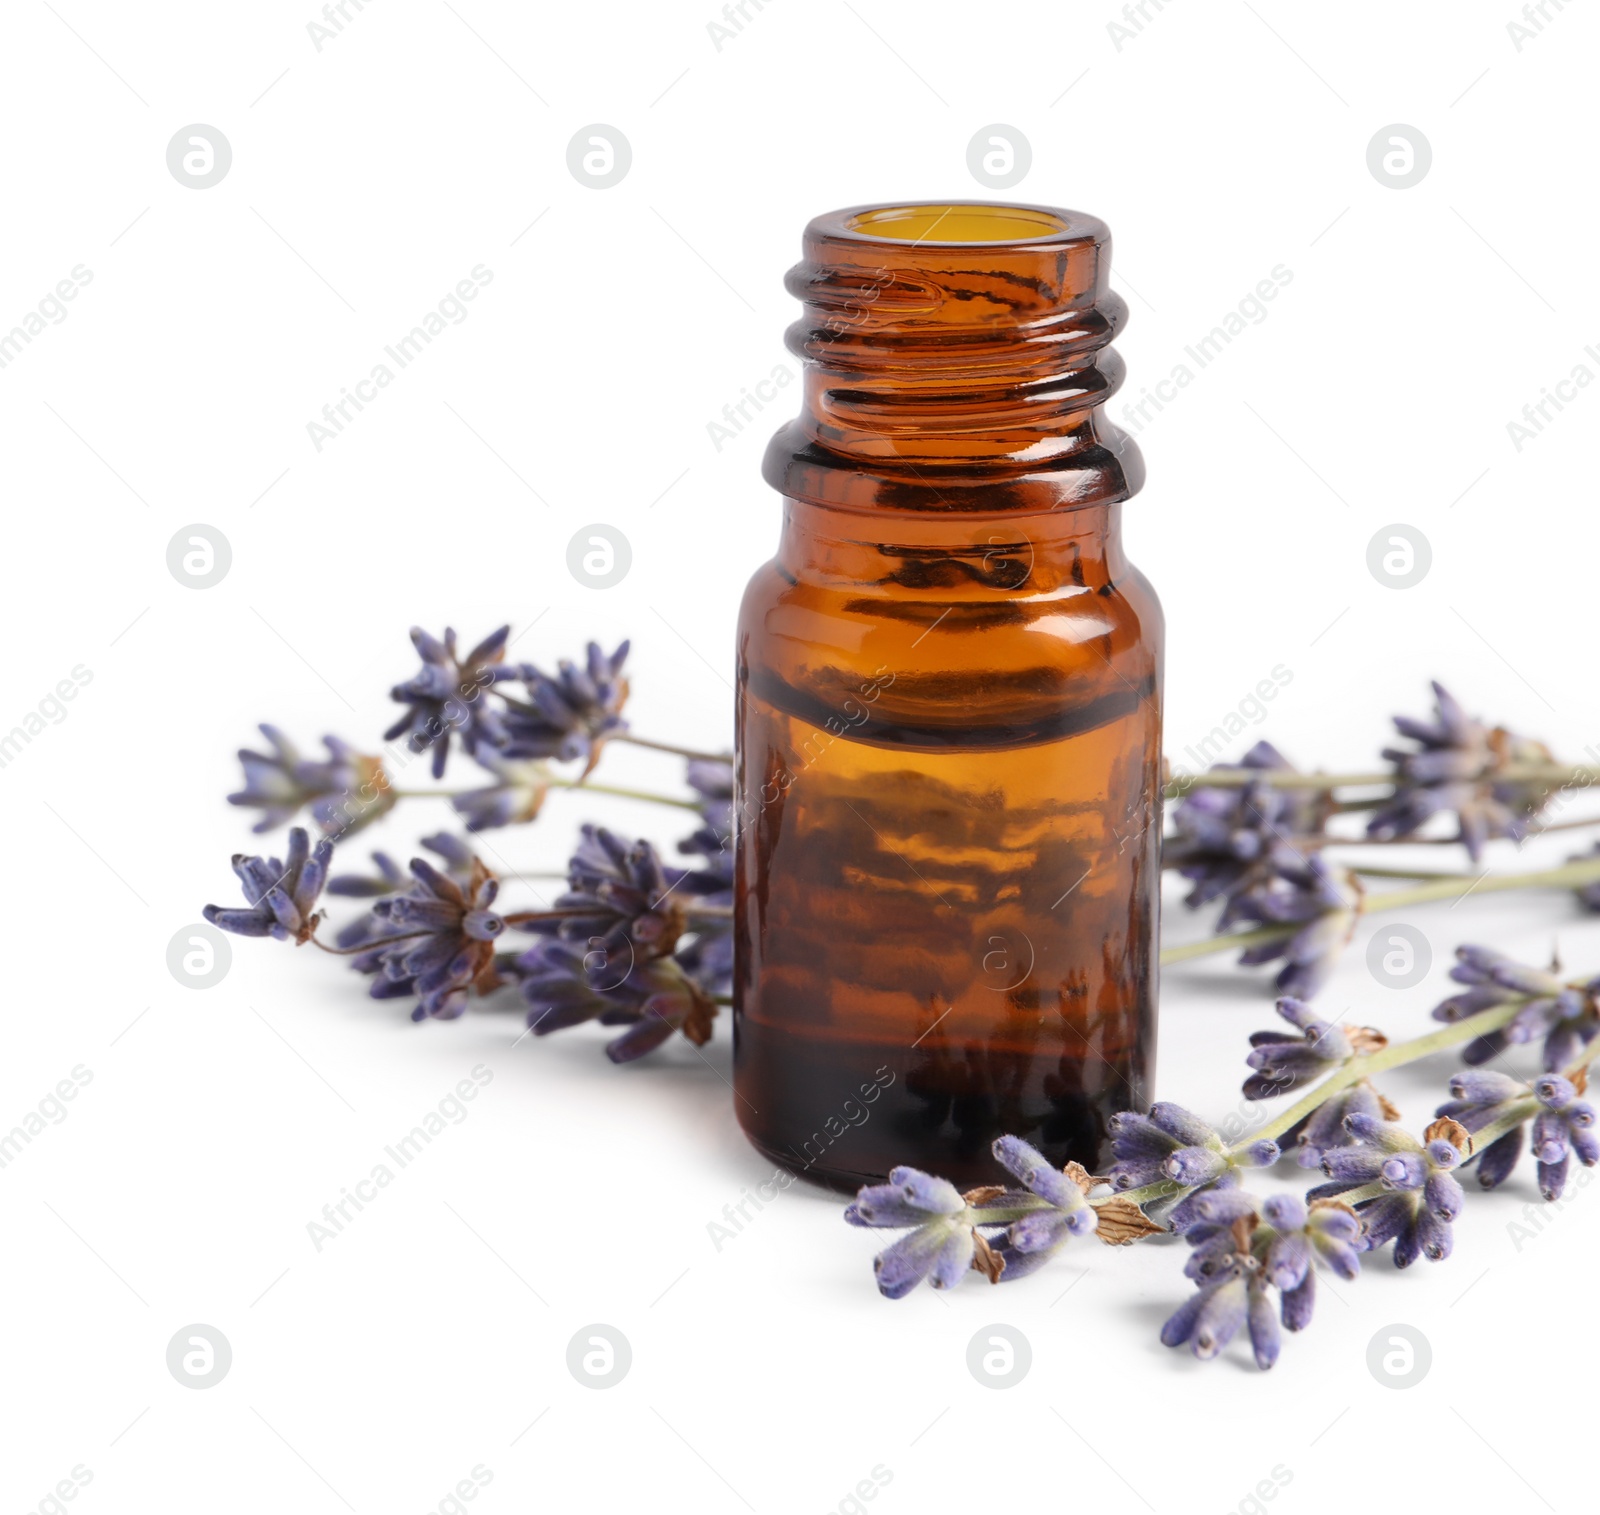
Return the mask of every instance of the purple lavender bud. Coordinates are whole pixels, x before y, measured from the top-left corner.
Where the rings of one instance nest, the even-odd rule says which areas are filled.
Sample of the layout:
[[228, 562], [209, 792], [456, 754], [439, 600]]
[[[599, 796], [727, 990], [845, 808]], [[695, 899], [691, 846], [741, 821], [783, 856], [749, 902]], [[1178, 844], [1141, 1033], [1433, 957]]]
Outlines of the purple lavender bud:
[[1402, 1127], [1362, 1114], [1353, 1114], [1346, 1117], [1345, 1127], [1357, 1140], [1386, 1152], [1419, 1151], [1421, 1144]]
[[[1315, 1299], [1315, 1272], [1308, 1268], [1303, 1278], [1295, 1288], [1283, 1292], [1281, 1298], [1281, 1314], [1283, 1326], [1290, 1331], [1303, 1330], [1311, 1321]], [[1354, 1273], [1343, 1276], [1353, 1277]]]
[[1211, 1188], [1193, 1197], [1192, 1212], [1205, 1222], [1226, 1227], [1236, 1220], [1254, 1213], [1256, 1207], [1254, 1197], [1242, 1188]]
[[1278, 1194], [1267, 1199], [1262, 1206], [1262, 1213], [1265, 1220], [1278, 1231], [1292, 1231], [1302, 1229], [1307, 1225], [1308, 1217], [1306, 1206], [1299, 1197], [1288, 1194]]
[[1418, 1211], [1415, 1221], [1417, 1239], [1423, 1254], [1431, 1261], [1439, 1261], [1449, 1257], [1453, 1244], [1453, 1235], [1449, 1222], [1424, 1207]]
[[1600, 1159], [1600, 1133], [1591, 1125], [1586, 1124], [1569, 1127], [1569, 1136], [1573, 1152], [1584, 1166], [1594, 1166]]
[[1435, 1172], [1429, 1176], [1424, 1186], [1424, 1203], [1429, 1212], [1440, 1221], [1450, 1222], [1457, 1218], [1464, 1202], [1464, 1193], [1459, 1182], [1451, 1172]]
[[1282, 996], [1276, 1002], [1275, 1009], [1283, 1018], [1304, 1031], [1323, 1028], [1326, 1024], [1316, 1017], [1310, 1006], [1304, 1001], [1288, 996]]
[[1058, 1246], [1064, 1239], [1066, 1217], [1059, 1211], [1045, 1210], [1026, 1216], [1012, 1223], [1007, 1232], [1007, 1241], [1020, 1252], [1034, 1252]]
[[1558, 1160], [1553, 1162], [1539, 1161], [1537, 1168], [1537, 1178], [1541, 1193], [1547, 1202], [1552, 1202], [1560, 1198], [1565, 1188], [1570, 1166], [1570, 1158], [1564, 1149]]
[[1456, 957], [1463, 968], [1484, 977], [1492, 975], [1497, 967], [1503, 964], [1509, 964], [1511, 960], [1504, 954], [1495, 949], [1473, 945], [1462, 945], [1457, 948]]
[[897, 1227], [922, 1225], [929, 1219], [928, 1212], [910, 1201], [901, 1187], [892, 1183], [861, 1188], [854, 1202], [845, 1210], [845, 1219], [849, 1224], [866, 1227]]
[[1160, 1340], [1166, 1347], [1175, 1348], [1191, 1340], [1199, 1314], [1207, 1302], [1207, 1293], [1202, 1290], [1187, 1299], [1165, 1322], [1160, 1333]]
[[1259, 1288], [1250, 1290], [1248, 1310], [1248, 1328], [1255, 1360], [1259, 1368], [1266, 1370], [1271, 1368], [1277, 1360], [1281, 1346], [1281, 1335], [1278, 1319], [1267, 1291]]
[[[1185, 1264], [1184, 1274], [1197, 1282], [1204, 1282], [1237, 1262], [1232, 1236], [1228, 1228], [1221, 1228], [1210, 1236], [1197, 1242]], [[1192, 1241], [1198, 1228], [1194, 1228], [1187, 1234]]]
[[1029, 1144], [1014, 1136], [1003, 1136], [994, 1142], [992, 1149], [994, 1157], [1031, 1191], [1058, 1208], [1075, 1210], [1086, 1206], [1086, 1201], [1078, 1185]]
[[1576, 1100], [1577, 1092], [1572, 1082], [1563, 1076], [1552, 1074], [1547, 1074], [1535, 1080], [1532, 1087], [1535, 1095], [1540, 1101], [1552, 1110], [1562, 1109]]
[[1361, 1218], [1363, 1227], [1360, 1250], [1375, 1251], [1391, 1240], [1411, 1232], [1418, 1194], [1406, 1192], [1395, 1192], [1379, 1197], [1361, 1208]]
[[959, 1284], [970, 1269], [975, 1247], [974, 1234], [971, 1226], [958, 1226], [953, 1229], [936, 1256], [929, 1274], [929, 1282], [934, 1289], [947, 1289]]
[[[1450, 1024], [1506, 1002], [1510, 996], [1507, 992], [1493, 985], [1477, 985], [1464, 992], [1450, 996], [1435, 1007], [1432, 1013], [1433, 1018]], [[1460, 973], [1458, 968], [1451, 973], [1453, 977]]]
[[1524, 1045], [1545, 1036], [1558, 1019], [1556, 998], [1550, 997], [1529, 1001], [1504, 1028], [1508, 1041], [1516, 1045]]
[[1226, 1171], [1229, 1165], [1225, 1154], [1208, 1147], [1191, 1146], [1182, 1148], [1170, 1155], [1162, 1167], [1166, 1176], [1186, 1186], [1194, 1186], [1212, 1181]]
[[1253, 1143], [1238, 1154], [1237, 1162], [1240, 1167], [1267, 1167], [1276, 1162], [1281, 1154], [1277, 1143], [1267, 1138]]
[[1461, 1156], [1459, 1149], [1451, 1142], [1442, 1137], [1429, 1142], [1425, 1150], [1428, 1161], [1437, 1169], [1450, 1170], [1458, 1166]]
[[1414, 1190], [1422, 1187], [1428, 1175], [1428, 1167], [1425, 1157], [1420, 1153], [1403, 1152], [1391, 1155], [1382, 1163], [1381, 1174], [1383, 1183], [1391, 1189]]
[[1169, 1227], [1176, 1234], [1184, 1234], [1198, 1221], [1204, 1219], [1197, 1208], [1208, 1196], [1236, 1189], [1239, 1181], [1236, 1170], [1230, 1168], [1212, 1184], [1203, 1189], [1190, 1193], [1175, 1204], [1167, 1216]]
[[888, 1299], [901, 1299], [926, 1277], [945, 1247], [950, 1235], [947, 1227], [930, 1223], [917, 1228], [880, 1253], [874, 1261], [874, 1269], [880, 1291]]
[[1567, 1127], [1559, 1112], [1547, 1109], [1539, 1112], [1533, 1123], [1532, 1151], [1541, 1164], [1554, 1164], [1562, 1159], [1568, 1148]]
[[1244, 1321], [1249, 1303], [1249, 1289], [1241, 1273], [1225, 1277], [1211, 1286], [1194, 1324], [1193, 1339], [1194, 1356], [1203, 1360], [1211, 1359], [1230, 1341]]
[[1499, 1071], [1480, 1069], [1460, 1071], [1451, 1078], [1450, 1087], [1452, 1094], [1457, 1098], [1475, 1103], [1490, 1104], [1500, 1103], [1514, 1098], [1526, 1096], [1528, 1085]]
[[891, 1184], [900, 1190], [907, 1203], [928, 1214], [953, 1215], [965, 1208], [965, 1202], [958, 1190], [948, 1181], [902, 1165], [891, 1170], [888, 1176]]
[[1382, 1176], [1385, 1164], [1383, 1152], [1373, 1148], [1352, 1146], [1332, 1149], [1324, 1155], [1321, 1165], [1323, 1171], [1330, 1178], [1351, 1186], [1372, 1182]]
[[1281, 1290], [1288, 1290], [1297, 1287], [1311, 1265], [1311, 1245], [1302, 1230], [1293, 1233], [1278, 1235], [1269, 1245], [1265, 1260], [1265, 1276], [1270, 1283]]
[[1522, 1128], [1518, 1127], [1497, 1138], [1479, 1157], [1477, 1167], [1478, 1183], [1485, 1189], [1495, 1188], [1507, 1178], [1515, 1167], [1520, 1155], [1523, 1135]]
[[1170, 1102], [1157, 1102], [1150, 1107], [1149, 1117], [1152, 1122], [1183, 1146], [1220, 1146], [1218, 1135], [1207, 1123], [1182, 1107]]

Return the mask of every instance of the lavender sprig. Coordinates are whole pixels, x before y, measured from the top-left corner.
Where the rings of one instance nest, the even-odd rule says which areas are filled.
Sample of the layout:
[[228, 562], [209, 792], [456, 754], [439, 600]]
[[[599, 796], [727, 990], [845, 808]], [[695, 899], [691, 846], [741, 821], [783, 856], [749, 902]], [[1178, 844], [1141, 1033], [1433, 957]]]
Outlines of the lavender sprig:
[[1434, 1019], [1451, 1023], [1493, 1006], [1509, 1005], [1519, 1007], [1506, 1024], [1473, 1041], [1465, 1051], [1465, 1060], [1478, 1065], [1500, 1054], [1508, 1046], [1542, 1040], [1543, 1067], [1552, 1073], [1570, 1062], [1600, 1034], [1600, 978], [1566, 984], [1551, 970], [1543, 970], [1518, 963], [1492, 948], [1467, 945], [1457, 948], [1457, 964], [1449, 971], [1452, 979], [1469, 987], [1443, 1000], [1432, 1012]]
[[1265, 1371], [1275, 1364], [1281, 1348], [1280, 1328], [1298, 1332], [1311, 1322], [1315, 1299], [1315, 1263], [1320, 1262], [1348, 1280], [1359, 1275], [1358, 1241], [1361, 1223], [1350, 1208], [1327, 1200], [1307, 1207], [1299, 1197], [1281, 1193], [1264, 1201], [1258, 1217], [1255, 1199], [1234, 1188], [1202, 1196], [1195, 1201], [1194, 1217], [1183, 1234], [1192, 1250], [1184, 1271], [1199, 1289], [1163, 1326], [1160, 1340], [1170, 1348], [1188, 1344], [1199, 1359], [1214, 1358], [1244, 1326], [1248, 1331], [1256, 1364]]
[[1394, 764], [1395, 795], [1369, 819], [1367, 831], [1374, 838], [1413, 837], [1437, 813], [1453, 814], [1457, 823], [1457, 837], [1476, 863], [1487, 840], [1497, 837], [1521, 840], [1550, 792], [1548, 786], [1508, 779], [1501, 773], [1508, 765], [1551, 763], [1551, 751], [1540, 742], [1516, 736], [1503, 727], [1491, 728], [1470, 716], [1439, 682], [1434, 681], [1435, 711], [1432, 722], [1398, 715], [1393, 722], [1401, 735], [1416, 743], [1412, 749], [1385, 748], [1382, 755]]
[[505, 747], [508, 739], [503, 714], [488, 697], [494, 685], [516, 675], [503, 662], [510, 626], [501, 626], [464, 655], [458, 655], [456, 631], [447, 627], [442, 642], [417, 626], [409, 633], [423, 664], [418, 674], [391, 690], [392, 698], [408, 707], [405, 714], [384, 734], [387, 741], [406, 733], [412, 752], [431, 751], [433, 778], [443, 777], [453, 735], [458, 737], [470, 756], [483, 744], [493, 748]]

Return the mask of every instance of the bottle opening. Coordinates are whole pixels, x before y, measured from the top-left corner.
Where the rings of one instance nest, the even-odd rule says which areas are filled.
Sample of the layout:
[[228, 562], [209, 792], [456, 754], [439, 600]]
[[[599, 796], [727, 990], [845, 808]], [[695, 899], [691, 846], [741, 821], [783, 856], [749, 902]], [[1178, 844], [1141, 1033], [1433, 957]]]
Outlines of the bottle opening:
[[884, 240], [914, 243], [1008, 243], [1057, 236], [1069, 228], [1062, 218], [1047, 211], [1018, 206], [967, 204], [897, 205], [857, 213], [845, 223], [850, 231]]

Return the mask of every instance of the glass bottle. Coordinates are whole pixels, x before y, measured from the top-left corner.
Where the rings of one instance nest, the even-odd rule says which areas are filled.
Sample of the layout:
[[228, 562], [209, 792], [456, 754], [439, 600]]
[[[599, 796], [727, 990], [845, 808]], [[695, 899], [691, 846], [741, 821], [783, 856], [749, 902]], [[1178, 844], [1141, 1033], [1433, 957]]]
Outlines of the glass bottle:
[[905, 1163], [966, 1183], [994, 1182], [993, 1138], [1017, 1133], [1053, 1160], [1097, 1164], [1112, 1113], [1145, 1106], [1154, 1052], [1159, 869], [1161, 614], [1153, 592], [1120, 548], [1120, 506], [1143, 482], [1139, 451], [1101, 412], [1124, 372], [1109, 344], [1127, 313], [1108, 285], [1111, 237], [1099, 219], [1043, 206], [915, 203], [846, 209], [814, 219], [786, 285], [805, 305], [786, 342], [804, 361], [803, 413], [772, 439], [763, 475], [785, 500], [779, 553], [749, 583], [737, 633], [735, 1105], [748, 1137], [779, 1166], [834, 1187], [853, 1188]]

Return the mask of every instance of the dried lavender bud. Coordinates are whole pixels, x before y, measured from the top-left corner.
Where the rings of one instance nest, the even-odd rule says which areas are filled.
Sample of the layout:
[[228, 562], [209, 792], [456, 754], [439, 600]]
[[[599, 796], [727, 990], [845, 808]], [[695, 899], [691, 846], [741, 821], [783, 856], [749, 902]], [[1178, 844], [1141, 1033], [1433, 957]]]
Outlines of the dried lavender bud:
[[475, 755], [477, 762], [494, 776], [495, 783], [452, 796], [452, 808], [462, 817], [467, 830], [473, 832], [533, 821], [539, 814], [550, 787], [547, 772], [541, 762], [512, 760], [481, 746]]
[[1487, 839], [1501, 837], [1519, 840], [1527, 834], [1529, 820], [1542, 809], [1549, 791], [1538, 785], [1497, 778], [1506, 765], [1551, 762], [1553, 754], [1540, 742], [1515, 736], [1503, 727], [1490, 728], [1470, 717], [1438, 681], [1434, 681], [1435, 717], [1431, 722], [1400, 716], [1393, 719], [1399, 733], [1416, 744], [1414, 749], [1385, 748], [1382, 755], [1394, 764], [1396, 791], [1392, 799], [1369, 819], [1368, 835], [1387, 840], [1415, 835], [1434, 814], [1455, 814], [1459, 839], [1476, 862]]
[[625, 640], [613, 654], [605, 655], [595, 641], [587, 645], [585, 666], [581, 669], [568, 660], [560, 660], [555, 678], [527, 663], [517, 671], [526, 689], [526, 701], [507, 697], [505, 720], [507, 756], [565, 761], [581, 759], [592, 769], [605, 736], [628, 729], [620, 713], [628, 696], [628, 683], [621, 672], [631, 645]]
[[625, 962], [670, 955], [687, 925], [684, 902], [676, 895], [683, 871], [667, 868], [650, 842], [622, 837], [601, 826], [584, 824], [579, 846], [569, 861], [569, 890], [558, 897], [555, 907], [560, 917], [527, 922], [526, 930], [586, 942], [593, 949], [608, 954], [623, 953]]
[[229, 804], [263, 811], [252, 830], [261, 834], [291, 820], [303, 808], [309, 806], [314, 820], [325, 835], [341, 837], [382, 816], [397, 803], [380, 759], [362, 754], [340, 739], [330, 735], [322, 738], [329, 755], [327, 761], [306, 760], [278, 727], [263, 722], [259, 728], [273, 750], [268, 754], [240, 748], [238, 757], [243, 769], [245, 788], [227, 796]]
[[630, 1028], [606, 1045], [607, 1056], [615, 1063], [630, 1062], [663, 1044], [676, 1030], [697, 1047], [710, 1041], [717, 1006], [672, 958], [626, 960], [626, 954], [609, 954], [602, 948], [584, 948], [559, 936], [544, 940], [515, 960], [515, 969], [528, 1010], [528, 1025], [539, 1036], [589, 1021]]
[[1244, 1081], [1243, 1092], [1247, 1099], [1256, 1100], [1274, 1097], [1310, 1083], [1334, 1071], [1359, 1054], [1375, 1050], [1386, 1044], [1386, 1039], [1369, 1029], [1351, 1030], [1316, 1018], [1307, 1004], [1290, 996], [1277, 1000], [1277, 1012], [1301, 1033], [1298, 1037], [1275, 1031], [1256, 1032], [1250, 1038], [1252, 1049], [1246, 1060], [1253, 1073]]
[[453, 734], [458, 735], [467, 754], [475, 754], [480, 744], [504, 748], [508, 735], [500, 713], [490, 701], [490, 692], [497, 683], [516, 676], [503, 662], [509, 626], [500, 627], [462, 657], [458, 657], [456, 633], [447, 627], [442, 642], [416, 626], [409, 633], [424, 666], [412, 679], [394, 687], [390, 697], [408, 707], [406, 713], [384, 734], [387, 741], [409, 732], [408, 745], [413, 752], [433, 752], [431, 770], [435, 779], [443, 776]]
[[495, 967], [494, 943], [504, 931], [505, 921], [489, 908], [494, 902], [499, 884], [476, 857], [467, 880], [459, 882], [418, 857], [409, 863], [414, 882], [405, 893], [381, 898], [373, 907], [375, 941], [372, 950], [351, 960], [358, 971], [377, 975], [369, 993], [377, 999], [416, 994], [419, 998], [411, 1019], [453, 1019], [464, 1013], [469, 989], [488, 992], [501, 983]]
[[250, 909], [207, 905], [202, 912], [206, 921], [229, 933], [255, 937], [268, 936], [301, 944], [311, 937], [322, 917], [313, 910], [325, 882], [333, 848], [325, 839], [312, 851], [306, 829], [296, 826], [289, 831], [287, 861], [242, 854], [233, 855], [232, 864]]
[[[1321, 835], [1330, 809], [1327, 795], [1314, 790], [1275, 787], [1267, 777], [1239, 788], [1207, 787], [1202, 776], [1171, 812], [1174, 831], [1164, 844], [1163, 860], [1195, 885], [1184, 902], [1192, 908], [1261, 884], [1279, 868], [1300, 869], [1306, 858], [1297, 840]], [[1211, 773], [1259, 770], [1264, 774], [1297, 772], [1268, 741], [1253, 745], [1238, 765], [1214, 764]]]
[[1464, 1196], [1452, 1170], [1460, 1163], [1461, 1151], [1455, 1141], [1468, 1141], [1467, 1133], [1453, 1121], [1441, 1120], [1432, 1125], [1421, 1142], [1398, 1125], [1362, 1116], [1349, 1116], [1346, 1123], [1357, 1143], [1327, 1153], [1322, 1169], [1334, 1181], [1311, 1192], [1317, 1198], [1329, 1197], [1378, 1181], [1389, 1192], [1354, 1203], [1363, 1223], [1362, 1250], [1374, 1251], [1393, 1240], [1395, 1266], [1404, 1268], [1423, 1255], [1437, 1261], [1449, 1256], [1453, 1240], [1450, 1223], [1459, 1212]]
[[1281, 993], [1302, 1000], [1313, 998], [1327, 982], [1355, 928], [1361, 893], [1359, 882], [1349, 870], [1329, 866], [1319, 855], [1311, 855], [1300, 868], [1276, 870], [1270, 879], [1232, 896], [1217, 925], [1221, 933], [1244, 921], [1259, 926], [1296, 925], [1299, 929], [1286, 936], [1245, 948], [1238, 961], [1248, 966], [1284, 959], [1284, 965], [1274, 980]]
[[892, 1169], [887, 1184], [864, 1187], [843, 1215], [848, 1224], [867, 1227], [913, 1227], [909, 1233], [878, 1255], [873, 1264], [881, 1294], [890, 1299], [902, 1298], [926, 1278], [936, 1288], [954, 1287], [970, 1267], [976, 1246], [972, 1221], [962, 1219], [969, 1211], [964, 1196], [946, 1181], [907, 1167]]
[[1119, 1191], [1169, 1180], [1188, 1187], [1229, 1186], [1235, 1169], [1265, 1166], [1276, 1160], [1280, 1149], [1271, 1141], [1258, 1142], [1238, 1153], [1230, 1153], [1217, 1133], [1198, 1117], [1171, 1102], [1156, 1102], [1146, 1116], [1135, 1112], [1121, 1112], [1109, 1122], [1115, 1161], [1106, 1178]]
[[1449, 975], [1469, 988], [1442, 1001], [1432, 1012], [1434, 1018], [1449, 1023], [1525, 996], [1528, 1000], [1504, 1028], [1475, 1039], [1463, 1051], [1464, 1060], [1475, 1065], [1489, 1060], [1510, 1045], [1526, 1044], [1542, 1039], [1542, 1065], [1551, 1073], [1571, 1063], [1600, 1033], [1600, 1010], [1596, 1010], [1600, 980], [1566, 984], [1552, 971], [1520, 964], [1494, 949], [1469, 945], [1457, 949], [1458, 961]]

